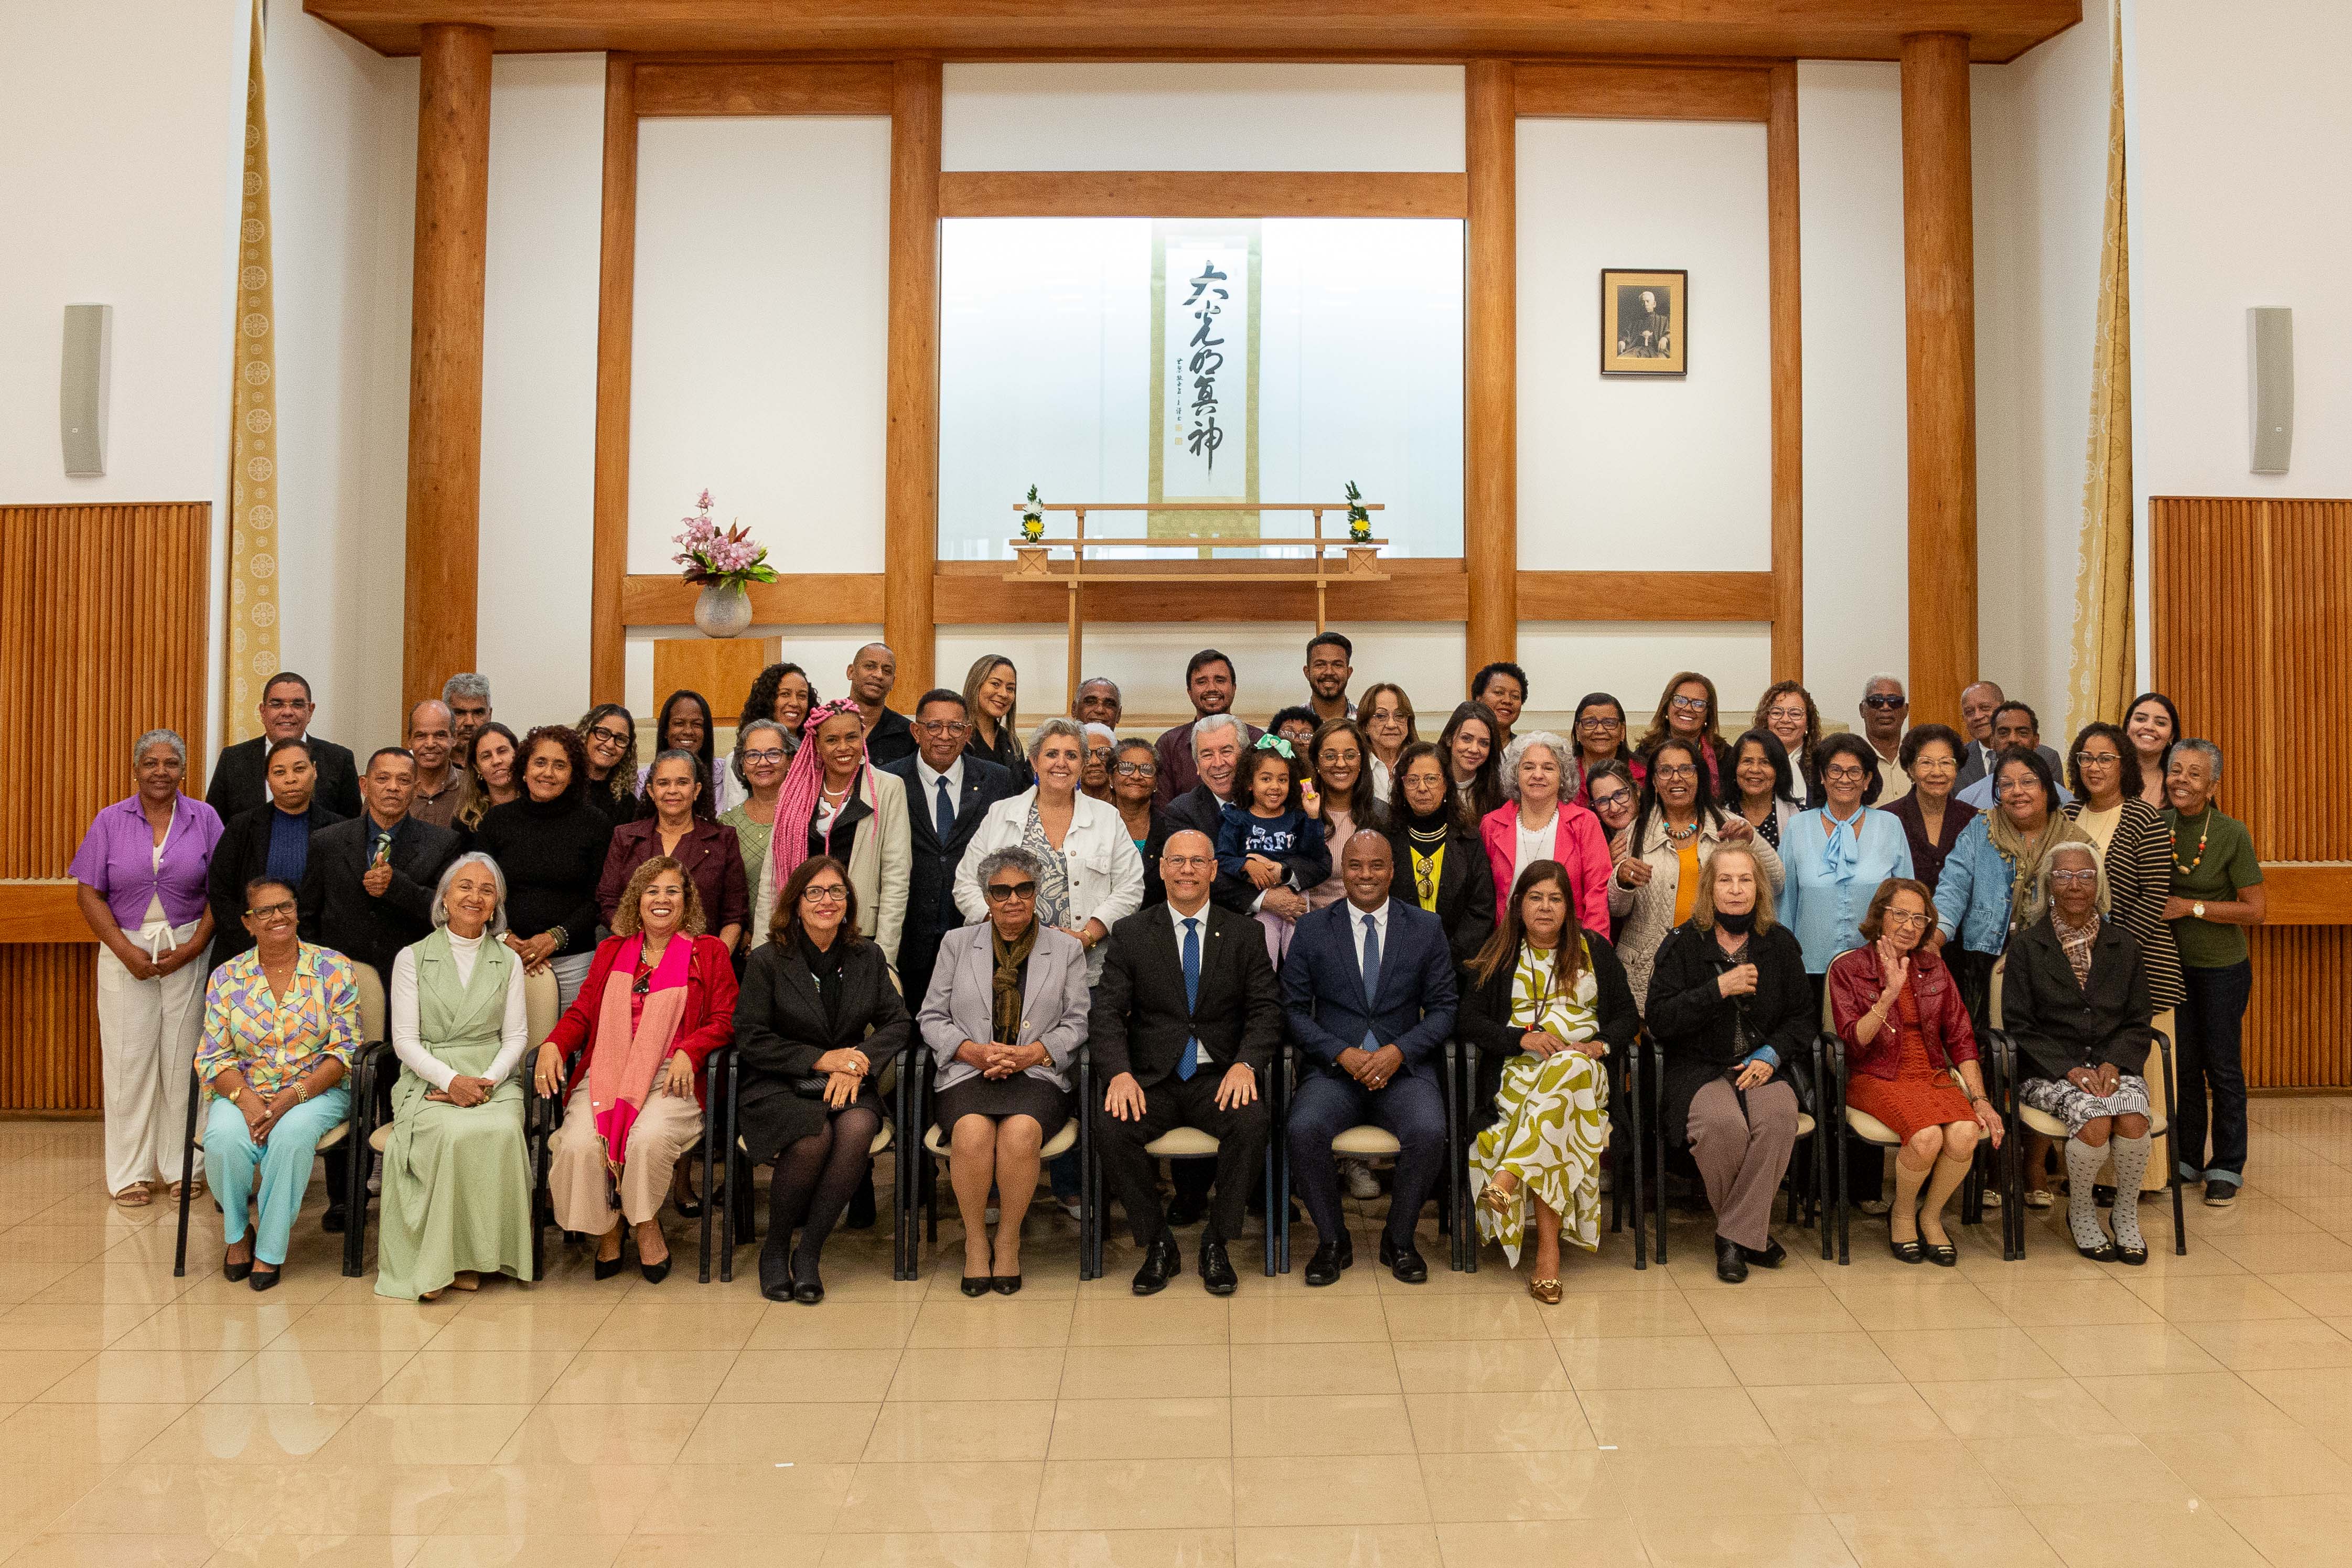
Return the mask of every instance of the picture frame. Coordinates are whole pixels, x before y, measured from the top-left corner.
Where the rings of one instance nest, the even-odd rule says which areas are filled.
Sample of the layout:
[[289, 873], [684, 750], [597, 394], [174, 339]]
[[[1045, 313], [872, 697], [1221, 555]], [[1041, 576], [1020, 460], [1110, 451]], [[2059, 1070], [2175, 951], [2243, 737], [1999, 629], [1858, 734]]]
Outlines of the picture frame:
[[1679, 377], [1687, 374], [1688, 278], [1686, 269], [1645, 269], [1603, 268], [1601, 274], [1601, 373], [1603, 376]]

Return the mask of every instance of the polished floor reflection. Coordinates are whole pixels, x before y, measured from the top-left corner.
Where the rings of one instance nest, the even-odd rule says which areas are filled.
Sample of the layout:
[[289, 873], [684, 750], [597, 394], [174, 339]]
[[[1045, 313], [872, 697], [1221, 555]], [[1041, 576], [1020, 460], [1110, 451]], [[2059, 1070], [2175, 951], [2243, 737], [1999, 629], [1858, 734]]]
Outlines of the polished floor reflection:
[[1476, 1276], [1449, 1275], [1433, 1233], [1429, 1285], [1401, 1287], [1372, 1263], [1376, 1217], [1358, 1210], [1357, 1267], [1328, 1290], [1255, 1274], [1253, 1237], [1236, 1297], [1209, 1299], [1191, 1274], [1150, 1300], [1129, 1294], [1133, 1256], [1115, 1245], [1107, 1280], [1079, 1288], [1073, 1225], [1041, 1209], [1030, 1221], [1023, 1295], [965, 1300], [952, 1219], [919, 1283], [892, 1283], [887, 1232], [841, 1235], [827, 1254], [828, 1300], [817, 1309], [763, 1302], [746, 1267], [730, 1287], [694, 1283], [688, 1227], [672, 1220], [682, 1267], [663, 1285], [592, 1279], [585, 1253], [555, 1248], [549, 1280], [418, 1305], [379, 1303], [369, 1279], [343, 1279], [313, 1191], [283, 1286], [265, 1297], [220, 1279], [217, 1216], [200, 1200], [187, 1279], [173, 1278], [171, 1208], [121, 1213], [106, 1199], [95, 1123], [0, 1123], [0, 1558], [19, 1564], [337, 1563], [419, 1568], [531, 1562], [581, 1568], [880, 1563], [1018, 1564], [2000, 1564], [2006, 1568], [2352, 1564], [2352, 1097], [2257, 1100], [2248, 1188], [2231, 1211], [2189, 1206], [2190, 1252], [2131, 1269], [2081, 1260], [2053, 1213], [2033, 1216], [2028, 1261], [2003, 1265], [1995, 1235], [1963, 1235], [1959, 1268], [1905, 1268], [1885, 1254], [1884, 1221], [1857, 1221], [1852, 1268], [1822, 1265], [1811, 1233], [1783, 1227], [1790, 1263], [1735, 1289], [1716, 1281], [1703, 1218], [1675, 1218], [1670, 1266], [1634, 1272], [1626, 1236], [1568, 1265], [1561, 1305], [1539, 1307], [1491, 1250]]

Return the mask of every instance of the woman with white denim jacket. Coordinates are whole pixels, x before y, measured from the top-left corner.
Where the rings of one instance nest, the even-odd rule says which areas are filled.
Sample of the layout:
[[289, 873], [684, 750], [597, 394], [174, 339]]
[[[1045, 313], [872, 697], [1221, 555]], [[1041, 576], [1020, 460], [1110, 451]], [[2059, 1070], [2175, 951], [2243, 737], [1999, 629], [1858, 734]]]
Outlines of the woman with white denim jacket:
[[1142, 906], [1143, 864], [1117, 806], [1086, 796], [1081, 789], [1087, 739], [1079, 723], [1058, 716], [1041, 722], [1032, 735], [1028, 755], [1037, 781], [1034, 788], [992, 805], [964, 851], [956, 874], [953, 897], [969, 922], [983, 921], [989, 914], [975, 869], [994, 850], [1015, 847], [1028, 850], [1043, 867], [1035, 914], [1040, 924], [1066, 931], [1087, 948], [1088, 984], [1099, 977], [1103, 958], [1099, 947], [1113, 925]]

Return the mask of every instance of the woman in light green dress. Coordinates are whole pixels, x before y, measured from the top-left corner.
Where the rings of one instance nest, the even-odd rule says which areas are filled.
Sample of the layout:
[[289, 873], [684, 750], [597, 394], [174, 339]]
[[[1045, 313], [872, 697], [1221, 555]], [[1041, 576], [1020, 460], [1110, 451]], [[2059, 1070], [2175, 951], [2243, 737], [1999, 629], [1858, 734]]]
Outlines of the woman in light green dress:
[[1560, 1300], [1559, 1248], [1563, 1237], [1588, 1252], [1598, 1248], [1599, 1164], [1609, 1134], [1606, 1054], [1631, 1046], [1641, 1021], [1622, 965], [1604, 935], [1576, 927], [1568, 873], [1558, 861], [1530, 864], [1513, 890], [1506, 921], [1467, 966], [1456, 1031], [1478, 1053], [1479, 1091], [1467, 1114], [1477, 1133], [1468, 1163], [1481, 1187], [1476, 1215], [1481, 1238], [1499, 1241], [1512, 1267], [1517, 1264], [1530, 1209], [1537, 1237], [1528, 1291], [1545, 1305]]
[[503, 876], [489, 856], [469, 852], [443, 873], [435, 899], [435, 933], [397, 954], [388, 992], [390, 1034], [403, 1069], [393, 1090], [394, 1118], [383, 1152], [377, 1295], [431, 1300], [449, 1287], [474, 1290], [486, 1272], [531, 1279], [531, 1174], [524, 1130], [526, 1083], [513, 1072], [530, 1043], [522, 963], [497, 939], [505, 928]]

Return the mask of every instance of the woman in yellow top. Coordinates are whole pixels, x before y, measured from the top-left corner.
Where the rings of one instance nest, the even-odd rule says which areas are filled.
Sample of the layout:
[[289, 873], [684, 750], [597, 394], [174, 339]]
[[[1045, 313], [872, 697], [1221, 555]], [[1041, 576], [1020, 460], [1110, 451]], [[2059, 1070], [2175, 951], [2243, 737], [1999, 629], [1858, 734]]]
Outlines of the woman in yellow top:
[[[194, 1058], [197, 1076], [210, 1090], [204, 1133], [206, 1179], [225, 1217], [225, 1279], [247, 1279], [257, 1292], [278, 1284], [320, 1140], [349, 1114], [347, 1075], [360, 1039], [357, 989], [351, 962], [338, 952], [300, 942], [297, 935], [297, 890], [282, 882], [261, 878], [247, 884], [244, 921], [257, 945], [215, 971], [208, 984], [202, 1038]], [[257, 1175], [258, 1215], [249, 1229], [247, 1210], [255, 1199]]]
[[1699, 868], [1720, 843], [1746, 844], [1753, 852], [1759, 874], [1777, 896], [1784, 876], [1778, 853], [1739, 813], [1718, 808], [1697, 742], [1670, 737], [1654, 747], [1633, 821], [1612, 846], [1615, 869], [1609, 882], [1609, 905], [1612, 917], [1622, 919], [1617, 946], [1634, 999], [1645, 1008], [1654, 956], [1669, 931], [1689, 920], [1697, 892]]

